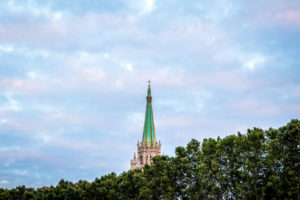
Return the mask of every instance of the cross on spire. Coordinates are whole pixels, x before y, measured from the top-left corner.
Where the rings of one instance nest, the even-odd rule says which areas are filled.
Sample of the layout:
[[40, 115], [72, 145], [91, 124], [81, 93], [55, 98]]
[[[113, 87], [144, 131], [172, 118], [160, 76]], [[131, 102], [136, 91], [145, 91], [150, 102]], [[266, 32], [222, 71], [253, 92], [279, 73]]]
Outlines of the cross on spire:
[[149, 101], [151, 101], [151, 93], [150, 82], [151, 82], [149, 79], [148, 84], [148, 86], [147, 99], [149, 98]]

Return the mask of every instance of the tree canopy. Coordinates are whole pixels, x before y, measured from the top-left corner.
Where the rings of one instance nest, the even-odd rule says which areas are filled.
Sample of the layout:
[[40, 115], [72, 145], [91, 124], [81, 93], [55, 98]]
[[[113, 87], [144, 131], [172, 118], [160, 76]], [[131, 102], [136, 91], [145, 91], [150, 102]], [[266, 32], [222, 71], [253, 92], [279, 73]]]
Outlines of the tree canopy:
[[62, 180], [55, 186], [34, 189], [21, 186], [11, 189], [0, 189], [0, 200], [20, 199], [25, 200], [35, 199], [48, 200], [52, 199], [65, 200], [123, 199], [121, 200], [138, 199], [241, 199], [300, 199], [300, 121], [295, 119], [290, 121], [287, 125], [276, 129], [263, 130], [259, 128], [249, 129], [246, 134], [237, 133], [236, 135], [230, 135], [224, 138], [204, 139], [202, 143], [194, 139], [189, 142], [186, 147], [176, 147], [174, 157], [165, 156], [157, 156], [153, 158], [153, 164], [147, 165], [143, 168], [124, 172], [119, 175], [111, 173], [96, 179], [92, 182], [81, 180], [76, 183]]

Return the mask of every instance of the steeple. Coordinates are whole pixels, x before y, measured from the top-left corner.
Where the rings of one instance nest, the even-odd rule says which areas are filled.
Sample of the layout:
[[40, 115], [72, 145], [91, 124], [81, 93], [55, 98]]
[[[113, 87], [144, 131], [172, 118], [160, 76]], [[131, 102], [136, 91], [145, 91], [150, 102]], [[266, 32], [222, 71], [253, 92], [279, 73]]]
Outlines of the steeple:
[[156, 141], [155, 132], [155, 130], [152, 107], [152, 99], [151, 92], [150, 81], [148, 81], [148, 87], [146, 99], [147, 102], [146, 107], [145, 119], [143, 133], [142, 142], [137, 141], [137, 156], [135, 153], [133, 158], [130, 162], [130, 169], [134, 170], [132, 169], [142, 168], [144, 165], [153, 163], [152, 162], [152, 158], [156, 156], [160, 155], [161, 149], [161, 145], [160, 140], [158, 144]]
[[142, 144], [144, 146], [154, 146], [156, 145], [155, 130], [153, 115], [152, 104], [152, 99], [151, 92], [150, 81], [148, 81], [148, 88], [146, 100], [147, 100], [145, 118], [143, 133]]

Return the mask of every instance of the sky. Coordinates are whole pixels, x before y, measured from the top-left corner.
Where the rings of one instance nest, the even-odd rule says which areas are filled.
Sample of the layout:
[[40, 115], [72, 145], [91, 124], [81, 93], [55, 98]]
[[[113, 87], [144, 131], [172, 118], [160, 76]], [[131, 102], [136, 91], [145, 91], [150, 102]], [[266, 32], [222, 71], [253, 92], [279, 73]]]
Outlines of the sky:
[[0, 5], [0, 188], [10, 188], [22, 185], [29, 187], [38, 187], [56, 185], [60, 179], [76, 182], [81, 179], [91, 181], [110, 172], [121, 173], [130, 169], [130, 162], [136, 149], [137, 141], [142, 139], [142, 134], [146, 103], [147, 81], [151, 80], [156, 138], [162, 142], [162, 153], [173, 157], [176, 146], [185, 146], [193, 138], [201, 141], [205, 138], [224, 137], [238, 132], [245, 133], [248, 128], [258, 127], [264, 129], [282, 127], [292, 119], [299, 119], [300, 111], [300, 0], [261, 0], [257, 1], [235, 0], [191, 0], [187, 1], [173, 0], [79, 0], [75, 1], [63, 0], [1, 0]]

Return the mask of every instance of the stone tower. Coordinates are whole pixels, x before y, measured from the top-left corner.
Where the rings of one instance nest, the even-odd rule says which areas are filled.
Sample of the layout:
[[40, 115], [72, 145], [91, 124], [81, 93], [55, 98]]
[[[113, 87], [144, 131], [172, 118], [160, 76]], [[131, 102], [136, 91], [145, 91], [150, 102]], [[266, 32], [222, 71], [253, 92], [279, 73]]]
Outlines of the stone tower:
[[155, 156], [160, 155], [161, 149], [161, 145], [160, 140], [157, 144], [155, 133], [155, 129], [153, 116], [152, 105], [152, 99], [151, 94], [150, 81], [149, 81], [147, 94], [146, 101], [147, 99], [145, 118], [143, 133], [142, 141], [140, 144], [138, 140], [137, 147], [137, 157], [135, 153], [134, 152], [134, 157], [130, 164], [131, 164], [131, 170], [138, 168], [142, 168], [145, 164], [151, 164], [152, 162], [152, 158]]

